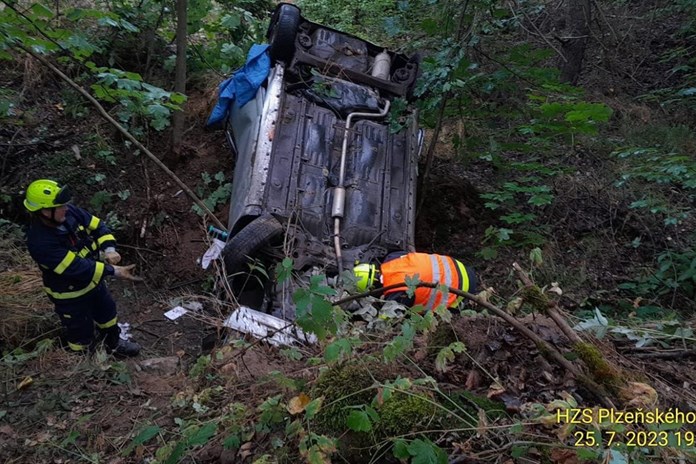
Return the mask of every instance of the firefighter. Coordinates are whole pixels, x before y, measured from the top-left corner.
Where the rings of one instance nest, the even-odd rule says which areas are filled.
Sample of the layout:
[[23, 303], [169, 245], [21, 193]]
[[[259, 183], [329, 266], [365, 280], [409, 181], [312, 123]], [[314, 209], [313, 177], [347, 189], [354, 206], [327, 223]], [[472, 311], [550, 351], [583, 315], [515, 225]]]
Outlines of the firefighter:
[[[357, 280], [357, 290], [363, 292], [376, 285], [388, 286], [400, 283], [418, 276], [420, 282], [430, 282], [473, 293], [476, 286], [476, 277], [473, 269], [464, 265], [459, 261], [450, 257], [435, 254], [398, 252], [388, 255], [379, 268], [373, 264], [358, 264], [354, 269], [354, 274]], [[436, 288], [417, 287], [412, 297], [407, 296], [406, 287], [399, 287], [384, 292], [386, 299], [394, 300], [407, 306], [421, 305], [427, 310], [433, 310], [442, 304], [449, 308], [456, 308], [463, 299], [452, 293], [444, 294]]]
[[[117, 323], [116, 307], [104, 280], [108, 276], [134, 281], [143, 280], [131, 274], [135, 265], [117, 266], [121, 258], [115, 247], [115, 238], [103, 222], [85, 210], [70, 204], [71, 192], [67, 186], [61, 186], [53, 180], [38, 179], [27, 187], [24, 205], [33, 218], [26, 238], [30, 254], [41, 270], [45, 291], [54, 305], [64, 330], [64, 337], [70, 350], [78, 352], [89, 350], [102, 340], [108, 351], [121, 356], [136, 356], [140, 350], [140, 345], [120, 338], [120, 329]], [[100, 261], [100, 250], [104, 255], [104, 262]], [[95, 338], [95, 324], [99, 336]]]

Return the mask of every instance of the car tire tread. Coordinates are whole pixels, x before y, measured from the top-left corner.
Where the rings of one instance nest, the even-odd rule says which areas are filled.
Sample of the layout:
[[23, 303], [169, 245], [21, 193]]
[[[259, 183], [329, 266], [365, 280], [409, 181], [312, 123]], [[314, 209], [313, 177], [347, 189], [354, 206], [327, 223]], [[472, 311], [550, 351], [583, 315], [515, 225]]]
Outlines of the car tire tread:
[[281, 235], [283, 228], [281, 224], [275, 217], [270, 214], [265, 214], [256, 218], [228, 240], [222, 252], [224, 264], [228, 274], [232, 274], [246, 269], [246, 265], [249, 261], [249, 256], [253, 256], [262, 248], [267, 245], [274, 239]]
[[279, 7], [272, 21], [267, 34], [270, 42], [269, 54], [273, 61], [280, 61], [288, 64], [294, 55], [295, 47], [295, 39], [300, 21], [300, 11], [296, 6], [285, 4]]

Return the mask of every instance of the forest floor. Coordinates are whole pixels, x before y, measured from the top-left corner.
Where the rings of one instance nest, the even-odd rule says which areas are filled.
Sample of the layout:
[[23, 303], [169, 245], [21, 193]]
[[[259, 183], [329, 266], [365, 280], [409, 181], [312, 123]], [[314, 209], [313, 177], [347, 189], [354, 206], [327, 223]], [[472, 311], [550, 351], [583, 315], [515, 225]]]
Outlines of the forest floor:
[[[232, 334], [223, 347], [210, 342], [222, 337], [221, 323], [226, 311], [207, 293], [214, 281], [213, 272], [202, 270], [196, 261], [208, 247], [203, 220], [191, 210], [191, 202], [166, 175], [141, 155], [121, 153], [114, 163], [94, 155], [102, 142], [88, 136], [96, 133], [101, 140], [118, 140], [111, 128], [92, 114], [78, 124], [66, 115], [60, 99], [49, 92], [36, 93], [35, 106], [26, 109], [25, 125], [0, 127], [3, 193], [13, 195], [2, 216], [25, 226], [20, 192], [34, 177], [70, 178], [77, 204], [90, 208], [89, 198], [101, 189], [130, 192], [125, 200], [112, 199], [101, 207], [101, 213], [116, 212], [123, 227], [116, 231], [125, 263], [137, 263], [137, 273], [146, 279], [140, 284], [113, 282], [110, 287], [119, 309], [119, 321], [130, 323], [130, 333], [144, 347], [140, 357], [120, 361], [102, 354], [84, 357], [36, 343], [41, 336], [18, 320], [4, 320], [15, 328], [5, 328], [2, 347], [24, 347], [2, 359], [2, 403], [0, 407], [0, 461], [8, 463], [149, 462], [156, 457], [165, 462], [166, 454], [178, 445], [186, 450], [185, 462], [251, 463], [265, 455], [288, 460], [285, 442], [274, 440], [283, 432], [240, 434], [240, 446], [228, 446], [222, 425], [211, 440], [192, 441], [185, 430], [197, 420], [230, 414], [230, 405], [241, 403], [254, 412], [273, 395], [280, 395], [284, 404], [309, 388], [325, 366], [316, 347], [303, 347], [298, 355]], [[546, 361], [536, 345], [495, 316], [467, 313], [454, 315], [451, 328], [468, 349], [440, 370], [425, 335], [417, 337], [412, 362], [397, 362], [390, 368], [394, 378], [434, 377], [443, 391], [465, 390], [496, 402], [477, 417], [475, 430], [444, 444], [468, 459], [455, 462], [529, 462], [582, 463], [578, 450], [572, 446], [577, 428], [528, 420], [539, 407], [545, 408], [559, 399], [585, 407], [597, 407], [598, 401], [561, 368]], [[515, 297], [518, 288], [510, 266], [515, 260], [527, 265], [528, 257], [516, 250], [502, 252], [495, 260], [476, 262], [475, 254], [493, 217], [476, 196], [487, 176], [475, 166], [453, 171], [445, 159], [436, 160], [417, 227], [417, 249], [456, 256], [476, 266], [484, 289], [495, 289], [490, 299], [503, 305]], [[578, 234], [578, 230], [592, 229], [598, 206], [596, 202], [578, 202], [571, 185], [565, 191], [573, 213], [564, 219], [565, 232], [544, 250], [550, 264], [536, 274], [542, 286], [558, 280], [565, 291], [558, 304], [572, 311], [597, 300], [600, 289], [612, 289], [624, 271], [624, 250], [613, 249], [600, 230]], [[660, 393], [654, 407], [696, 411], [694, 353], [654, 359], [627, 337], [593, 339], [605, 357]], [[184, 148], [174, 171], [188, 186], [206, 188], [201, 173], [231, 175], [231, 160], [222, 134], [201, 129], [211, 100], [201, 94], [190, 99]], [[17, 235], [3, 234], [0, 276], [9, 297], [26, 301], [25, 312], [45, 315], [47, 327], [58, 327], [48, 301], [42, 297], [36, 270]], [[570, 344], [551, 320], [539, 314], [518, 314], [519, 321], [562, 352]], [[654, 462], [672, 462], [687, 455], [671, 447], [620, 449]], [[169, 321], [162, 314], [183, 301], [202, 301], [203, 315]], [[149, 144], [161, 157], [167, 152], [167, 142], [152, 135]], [[225, 223], [228, 205], [218, 204], [214, 213]], [[31, 333], [14, 346], [8, 338]], [[378, 339], [395, 335], [387, 331], [369, 335]], [[604, 462], [621, 462], [609, 450]], [[147, 427], [157, 427], [150, 437], [143, 434]], [[620, 298], [610, 290], [602, 298]], [[568, 157], [582, 164], [589, 158]], [[73, 146], [81, 147], [82, 154], [76, 156]]]

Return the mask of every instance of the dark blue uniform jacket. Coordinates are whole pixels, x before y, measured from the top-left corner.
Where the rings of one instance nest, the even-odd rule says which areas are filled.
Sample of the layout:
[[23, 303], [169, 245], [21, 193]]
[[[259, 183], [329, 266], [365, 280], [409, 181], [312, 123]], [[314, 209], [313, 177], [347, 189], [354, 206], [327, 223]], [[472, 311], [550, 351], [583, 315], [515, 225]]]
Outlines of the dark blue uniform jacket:
[[44, 290], [55, 303], [68, 303], [87, 294], [96, 288], [106, 276], [114, 275], [114, 267], [99, 261], [99, 251], [111, 247], [115, 247], [115, 238], [102, 221], [85, 210], [69, 204], [65, 222], [58, 227], [50, 227], [38, 220], [33, 221], [28, 233], [27, 244], [32, 258], [38, 263], [43, 275]]

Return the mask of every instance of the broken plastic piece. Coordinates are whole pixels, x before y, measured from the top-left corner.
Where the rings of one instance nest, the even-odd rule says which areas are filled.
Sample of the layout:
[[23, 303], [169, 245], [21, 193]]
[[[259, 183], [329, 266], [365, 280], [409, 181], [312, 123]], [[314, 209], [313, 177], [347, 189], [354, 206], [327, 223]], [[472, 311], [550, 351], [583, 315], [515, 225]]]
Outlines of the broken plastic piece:
[[225, 246], [224, 242], [216, 238], [214, 238], [210, 247], [203, 256], [201, 260], [201, 265], [202, 269], [207, 269], [209, 266], [211, 261], [218, 258], [222, 252]]
[[264, 338], [270, 343], [276, 346], [282, 345], [305, 344], [313, 344], [317, 342], [317, 337], [313, 334], [306, 334], [299, 328], [282, 319], [252, 309], [246, 306], [241, 306], [236, 310], [224, 321], [223, 325], [243, 333], [249, 334], [257, 338]]

